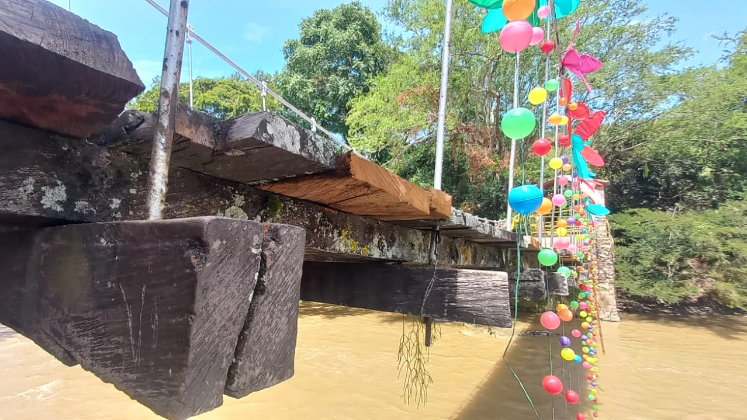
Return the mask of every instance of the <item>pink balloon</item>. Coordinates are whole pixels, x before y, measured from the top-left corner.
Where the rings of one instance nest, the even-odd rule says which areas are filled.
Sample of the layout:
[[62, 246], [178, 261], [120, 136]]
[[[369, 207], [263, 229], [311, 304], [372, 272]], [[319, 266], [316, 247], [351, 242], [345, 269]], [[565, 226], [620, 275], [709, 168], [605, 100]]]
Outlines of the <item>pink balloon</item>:
[[549, 330], [553, 330], [557, 329], [560, 325], [561, 321], [557, 314], [551, 311], [546, 311], [541, 316], [540, 321], [543, 327]]
[[582, 366], [586, 369], [590, 369], [591, 368], [591, 364], [587, 362], [583, 362]]
[[564, 195], [560, 194], [556, 194], [552, 197], [552, 201], [554, 205], [559, 206], [563, 205], [566, 201], [566, 199]]
[[582, 301], [583, 302], [579, 302], [579, 308], [583, 310], [587, 309], [588, 305], [587, 303]]
[[549, 17], [550, 15], [550, 10], [549, 6], [541, 6], [537, 11], [537, 16], [541, 19], [545, 19]]
[[502, 48], [509, 53], [516, 53], [521, 51], [528, 47], [533, 37], [533, 28], [526, 20], [517, 20], [508, 23], [500, 32], [499, 41]]
[[577, 329], [573, 329], [571, 333], [573, 337], [578, 338], [582, 335], [580, 331]]
[[574, 244], [572, 244], [568, 246], [567, 249], [570, 253], [575, 253], [577, 248], [576, 247]]
[[570, 238], [566, 237], [560, 237], [555, 239], [555, 241], [554, 245], [556, 249], [566, 249], [570, 244]]
[[563, 176], [558, 178], [558, 183], [560, 186], [564, 186], [568, 185], [569, 181], [566, 177]]
[[533, 34], [529, 45], [533, 46], [537, 45], [543, 41], [544, 39], [544, 32], [543, 28], [539, 27], [534, 27], [533, 30]]

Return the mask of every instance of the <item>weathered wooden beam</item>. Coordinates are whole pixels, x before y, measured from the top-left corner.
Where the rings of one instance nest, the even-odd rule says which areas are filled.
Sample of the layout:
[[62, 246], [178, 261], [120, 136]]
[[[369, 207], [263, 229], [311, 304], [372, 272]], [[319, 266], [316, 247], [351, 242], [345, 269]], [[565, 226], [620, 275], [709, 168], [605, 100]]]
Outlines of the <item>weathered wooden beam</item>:
[[[224, 179], [250, 184], [327, 171], [335, 170], [335, 157], [334, 144], [329, 140], [268, 112], [249, 114], [225, 121], [218, 121], [209, 115], [178, 104], [177, 111], [174, 144], [171, 160], [172, 165]], [[156, 120], [155, 115], [129, 109], [113, 123], [91, 137], [93, 142], [144, 157], [150, 156]]]
[[548, 289], [550, 294], [562, 296], [569, 296], [569, 283], [568, 279], [565, 275], [554, 272], [548, 272]]
[[429, 230], [437, 223], [443, 236], [464, 238], [477, 243], [494, 244], [498, 244], [508, 246], [515, 246], [517, 243], [517, 234], [513, 232], [505, 230], [503, 222], [487, 220], [457, 209], [451, 208], [451, 214], [447, 219], [439, 220], [420, 220], [398, 221], [398, 224], [416, 229]]
[[259, 188], [291, 197], [322, 204], [349, 213], [371, 217], [383, 220], [401, 220], [443, 218], [443, 203], [449, 201], [442, 192], [434, 192], [434, 205], [439, 211], [431, 215], [431, 197], [428, 191], [390, 172], [384, 168], [353, 153], [351, 152], [338, 156], [336, 172], [302, 177], [261, 185]]
[[266, 226], [262, 246], [260, 273], [245, 324], [242, 330], [225, 387], [225, 393], [237, 399], [249, 394], [272, 386], [293, 376], [300, 294], [301, 275], [304, 253], [304, 230], [295, 226], [271, 224]]
[[0, 118], [76, 137], [85, 137], [114, 120], [129, 100], [141, 93], [144, 88], [131, 63], [121, 48], [115, 35], [45, 0], [0, 0], [0, 49], [3, 63], [0, 67]]
[[[547, 286], [545, 282], [545, 274], [542, 269], [522, 268], [519, 284], [519, 291], [518, 296], [520, 297], [538, 300], [545, 299], [547, 296]], [[516, 296], [516, 278], [517, 272], [513, 271], [508, 273], [508, 278], [511, 296]]]
[[245, 322], [259, 273], [263, 228], [257, 222], [208, 217], [176, 220], [81, 224], [1, 234], [0, 239], [0, 265], [8, 271], [0, 279], [0, 321], [24, 334], [67, 363], [76, 362], [162, 416], [172, 419], [184, 419], [220, 406], [229, 368], [234, 355], [239, 335]]
[[[20, 226], [34, 227], [76, 222], [95, 222], [144, 219], [147, 162], [124, 153], [0, 120], [0, 214], [0, 224], [10, 229]], [[310, 203], [266, 192], [239, 183], [223, 180], [186, 170], [171, 168], [164, 218], [179, 218], [212, 215], [290, 224], [307, 228], [307, 258], [328, 261], [394, 260], [427, 264], [431, 233], [330, 209]], [[505, 266], [504, 251], [493, 246], [459, 238], [444, 236], [439, 248], [439, 265], [478, 268], [497, 268]]]
[[[305, 262], [301, 290], [301, 299], [306, 300], [392, 312], [419, 314], [428, 285], [434, 275], [434, 267], [421, 267], [375, 263], [355, 264]], [[440, 268], [435, 273], [436, 279], [424, 307], [424, 315], [452, 321], [459, 321], [508, 328], [511, 324], [507, 276], [505, 272]]]

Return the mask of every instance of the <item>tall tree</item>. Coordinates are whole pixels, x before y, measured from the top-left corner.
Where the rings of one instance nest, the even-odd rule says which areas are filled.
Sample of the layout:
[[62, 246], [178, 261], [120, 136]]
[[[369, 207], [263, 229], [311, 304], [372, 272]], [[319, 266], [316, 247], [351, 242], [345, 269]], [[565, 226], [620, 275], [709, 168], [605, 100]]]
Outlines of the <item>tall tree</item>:
[[348, 114], [348, 101], [358, 95], [368, 93], [370, 80], [386, 68], [391, 56], [390, 49], [381, 40], [381, 27], [373, 12], [356, 1], [349, 4], [343, 4], [331, 10], [318, 10], [312, 16], [301, 21], [299, 38], [286, 41], [283, 48], [286, 64], [278, 79], [283, 96], [298, 108], [312, 116], [326, 128], [347, 138], [349, 131], [345, 121]]

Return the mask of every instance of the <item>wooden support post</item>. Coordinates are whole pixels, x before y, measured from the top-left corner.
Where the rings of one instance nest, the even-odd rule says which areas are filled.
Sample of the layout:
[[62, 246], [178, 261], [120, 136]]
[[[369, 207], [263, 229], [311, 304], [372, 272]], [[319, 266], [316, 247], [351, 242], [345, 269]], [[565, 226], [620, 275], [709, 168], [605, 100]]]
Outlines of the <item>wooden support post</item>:
[[0, 67], [0, 118], [75, 137], [85, 137], [113, 121], [129, 101], [145, 89], [128, 58], [122, 50], [115, 35], [45, 0], [0, 0], [0, 49], [2, 60]]
[[[425, 291], [433, 275], [433, 267], [421, 267], [375, 263], [362, 264], [356, 263], [345, 264], [333, 263], [305, 262], [301, 290], [301, 299], [306, 300], [385, 311], [419, 315]], [[511, 326], [507, 277], [505, 272], [439, 268], [436, 281], [425, 306], [423, 315], [453, 321], [458, 321], [502, 327]]]
[[[78, 363], [160, 415], [170, 419], [184, 419], [221, 405], [228, 372], [234, 356], [239, 334], [244, 326], [259, 272], [263, 229], [257, 222], [208, 217], [176, 220], [82, 224], [2, 234], [0, 238], [0, 264], [5, 270], [0, 279], [0, 321], [25, 335], [68, 364]], [[273, 332], [265, 329], [263, 337]]]
[[300, 285], [304, 251], [305, 231], [299, 227], [272, 224], [265, 227], [261, 258], [262, 263], [257, 284], [246, 321], [241, 333], [226, 384], [225, 393], [236, 398], [241, 398], [251, 393], [277, 384], [293, 376], [300, 294]]

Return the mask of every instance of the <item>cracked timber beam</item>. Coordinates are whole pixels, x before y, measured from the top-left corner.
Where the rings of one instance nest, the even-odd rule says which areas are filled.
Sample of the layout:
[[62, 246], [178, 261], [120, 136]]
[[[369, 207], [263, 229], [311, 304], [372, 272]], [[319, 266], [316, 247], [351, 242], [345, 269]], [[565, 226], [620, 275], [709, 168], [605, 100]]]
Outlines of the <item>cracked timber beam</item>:
[[[175, 220], [76, 224], [0, 234], [0, 264], [6, 271], [0, 279], [0, 322], [14, 328], [69, 365], [78, 364], [159, 414], [170, 419], [184, 419], [220, 406], [230, 367], [234, 359], [240, 334], [273, 341], [272, 351], [288, 352], [295, 344], [295, 326], [298, 300], [289, 300], [296, 312], [287, 311], [271, 324], [258, 324], [248, 315], [258, 277], [262, 277], [261, 251], [265, 229], [273, 229], [257, 222], [209, 217]], [[303, 238], [302, 228], [283, 227], [297, 231], [289, 241], [298, 243], [292, 249], [299, 252]], [[285, 260], [280, 255], [275, 264], [294, 264], [293, 271], [300, 272], [301, 261], [297, 257]], [[258, 374], [275, 369], [273, 363], [255, 365]], [[298, 275], [288, 295], [292, 299], [298, 296]], [[274, 310], [259, 302], [263, 310]], [[293, 283], [291, 278], [280, 287]]]
[[145, 88], [118, 42], [115, 35], [45, 0], [0, 0], [0, 49], [3, 63], [0, 67], [0, 118], [76, 137], [85, 137], [108, 124], [123, 110], [128, 101], [142, 92]]
[[[335, 155], [334, 144], [329, 140], [269, 112], [252, 113], [224, 121], [219, 121], [207, 114], [178, 104], [176, 116], [174, 144], [171, 159], [171, 165], [220, 178], [250, 184], [327, 171], [335, 170]], [[95, 143], [146, 158], [150, 157], [156, 118], [154, 114], [129, 109], [117, 118], [113, 123], [94, 135], [91, 140]]]
[[[301, 286], [301, 298], [305, 300], [384, 311], [418, 315], [429, 283], [434, 275], [434, 267], [417, 267], [399, 264], [371, 263], [331, 263], [305, 262]], [[501, 327], [511, 327], [507, 273], [498, 271], [439, 268], [436, 272], [436, 280], [424, 307], [424, 315], [441, 319]]]
[[[0, 120], [0, 212], [0, 225], [9, 231], [21, 227], [47, 226], [73, 222], [96, 222], [144, 219], [147, 162], [127, 154], [77, 140], [6, 122]], [[176, 218], [215, 215], [295, 225], [306, 228], [306, 259], [328, 261], [391, 260], [428, 264], [429, 232], [324, 208], [318, 205], [258, 190], [249, 186], [196, 173], [192, 171], [171, 168], [164, 218]], [[439, 264], [472, 268], [497, 268], [506, 266], [504, 252], [489, 244], [481, 244], [459, 238], [443, 237], [439, 250]]]

